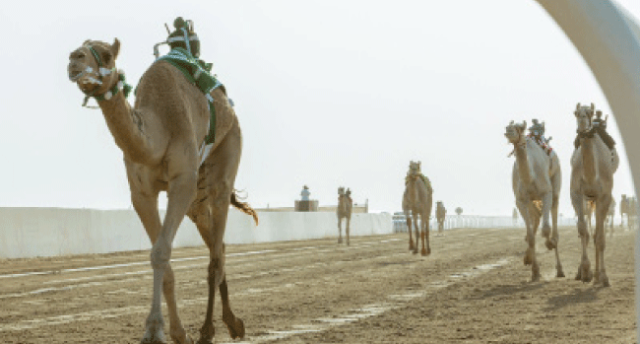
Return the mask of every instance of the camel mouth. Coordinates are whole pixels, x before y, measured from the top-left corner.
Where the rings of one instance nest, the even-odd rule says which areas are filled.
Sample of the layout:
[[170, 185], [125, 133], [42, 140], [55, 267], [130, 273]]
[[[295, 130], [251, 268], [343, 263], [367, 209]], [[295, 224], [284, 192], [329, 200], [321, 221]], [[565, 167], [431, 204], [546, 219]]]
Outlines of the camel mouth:
[[84, 72], [83, 71], [73, 70], [71, 71], [69, 71], [68, 74], [69, 79], [71, 82], [75, 82], [79, 80], [84, 74]]

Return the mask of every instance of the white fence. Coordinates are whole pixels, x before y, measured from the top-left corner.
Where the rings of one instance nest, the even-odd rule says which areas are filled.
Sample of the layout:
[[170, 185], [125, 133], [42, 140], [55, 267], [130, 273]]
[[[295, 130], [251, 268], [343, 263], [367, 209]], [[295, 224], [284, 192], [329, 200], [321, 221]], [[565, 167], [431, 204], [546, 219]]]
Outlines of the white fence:
[[[42, 208], [0, 208], [0, 258], [19, 258], [100, 253], [149, 249], [151, 244], [134, 210], [106, 210]], [[227, 244], [241, 244], [334, 237], [338, 236], [337, 217], [334, 213], [314, 212], [259, 212], [260, 224], [257, 228], [251, 217], [231, 208], [224, 239]], [[352, 214], [350, 236], [357, 236], [393, 233], [392, 216], [388, 214]], [[201, 246], [203, 242], [196, 228], [189, 219], [185, 218], [180, 227], [174, 241], [174, 247]]]
[[[444, 230], [459, 228], [512, 228], [519, 227], [524, 228], [525, 224], [520, 217], [516, 222], [512, 217], [504, 216], [487, 216], [465, 215], [454, 215], [445, 217]], [[406, 215], [394, 215], [393, 220], [394, 232], [407, 232]], [[559, 216], [558, 219], [558, 226], [567, 226], [576, 224], [576, 220], [577, 219]], [[429, 224], [431, 230], [438, 230], [438, 225], [436, 219], [432, 217]]]

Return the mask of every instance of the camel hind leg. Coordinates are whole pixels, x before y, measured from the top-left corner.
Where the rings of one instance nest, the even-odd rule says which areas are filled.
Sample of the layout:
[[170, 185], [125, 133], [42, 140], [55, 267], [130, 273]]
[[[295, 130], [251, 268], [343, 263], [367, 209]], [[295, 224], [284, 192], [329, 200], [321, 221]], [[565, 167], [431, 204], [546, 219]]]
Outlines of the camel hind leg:
[[[412, 224], [411, 215], [406, 215], [406, 221], [409, 237], [409, 251], [413, 251], [414, 249], [414, 243], [412, 237]], [[405, 211], [405, 215], [409, 213]]]
[[342, 230], [341, 226], [342, 222], [342, 217], [338, 216], [338, 227], [339, 231], [338, 244], [341, 244], [343, 242], [342, 237]]
[[213, 323], [213, 313], [216, 288], [220, 288], [223, 310], [223, 320], [227, 327], [231, 338], [244, 338], [244, 325], [241, 319], [236, 317], [232, 311], [228, 296], [228, 287], [226, 283], [224, 245], [223, 240], [232, 193], [240, 159], [241, 136], [240, 129], [236, 124], [207, 159], [204, 165], [200, 170], [201, 176], [198, 187], [200, 197], [196, 201], [190, 215], [196, 224], [201, 235], [210, 250], [210, 259], [207, 278], [209, 289], [205, 320], [200, 332], [200, 338], [198, 344], [209, 344], [216, 332]]
[[606, 216], [610, 206], [611, 200], [611, 196], [607, 195], [602, 197], [596, 204], [595, 214], [596, 216], [596, 226], [594, 240], [596, 256], [596, 260], [595, 283], [600, 283], [606, 287], [610, 287], [604, 264], [604, 255], [606, 238], [604, 229]]
[[553, 228], [551, 238], [555, 252], [556, 260], [556, 269], [557, 273], [556, 277], [565, 277], [559, 255], [558, 249], [559, 239], [559, 235], [557, 227], [558, 209], [559, 201], [559, 197], [556, 195], [554, 195], [551, 209], [552, 221]]

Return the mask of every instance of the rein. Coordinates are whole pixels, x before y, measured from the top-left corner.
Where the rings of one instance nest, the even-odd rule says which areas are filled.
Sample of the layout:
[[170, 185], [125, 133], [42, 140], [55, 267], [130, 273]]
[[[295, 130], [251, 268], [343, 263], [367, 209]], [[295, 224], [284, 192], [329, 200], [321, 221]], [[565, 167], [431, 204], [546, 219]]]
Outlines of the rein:
[[507, 157], [509, 158], [515, 154], [515, 153], [518, 148], [526, 146], [526, 144], [527, 144], [526, 139], [522, 142], [514, 143], [514, 147], [512, 151], [511, 151]]

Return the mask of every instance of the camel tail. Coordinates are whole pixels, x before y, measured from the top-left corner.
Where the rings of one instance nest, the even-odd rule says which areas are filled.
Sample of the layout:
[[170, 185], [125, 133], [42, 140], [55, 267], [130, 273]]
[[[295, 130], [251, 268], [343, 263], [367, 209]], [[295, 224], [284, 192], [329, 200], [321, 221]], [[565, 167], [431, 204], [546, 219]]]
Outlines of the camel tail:
[[256, 226], [258, 225], [259, 221], [258, 216], [255, 210], [246, 202], [242, 202], [238, 201], [238, 197], [235, 189], [231, 194], [230, 199], [231, 204], [236, 208], [241, 211], [248, 215], [252, 216], [255, 222]]

